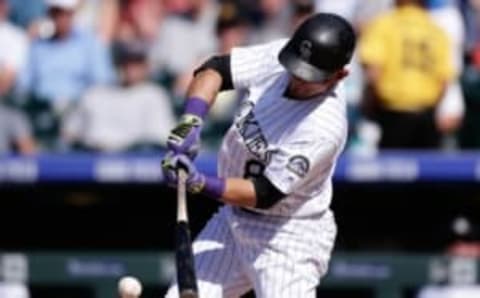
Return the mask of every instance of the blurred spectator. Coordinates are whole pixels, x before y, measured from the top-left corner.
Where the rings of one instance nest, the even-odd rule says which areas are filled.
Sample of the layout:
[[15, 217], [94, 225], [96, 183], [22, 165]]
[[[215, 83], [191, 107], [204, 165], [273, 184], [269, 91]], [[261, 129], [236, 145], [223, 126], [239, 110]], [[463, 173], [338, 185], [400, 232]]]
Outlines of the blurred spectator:
[[35, 152], [35, 143], [33, 139], [31, 129], [28, 121], [21, 113], [0, 103], [0, 154], [15, 152], [21, 154], [31, 154]]
[[176, 14], [167, 16], [162, 23], [150, 55], [153, 71], [157, 77], [165, 76], [164, 81], [170, 81], [173, 88], [174, 93], [178, 95], [183, 95], [187, 85], [193, 68], [196, 65], [216, 49], [215, 26], [216, 15], [218, 14], [216, 2], [207, 0], [188, 0], [181, 14]]
[[290, 32], [294, 32], [297, 27], [307, 18], [315, 12], [315, 6], [313, 0], [293, 0], [291, 6], [292, 4], [292, 11], [291, 22], [292, 27]]
[[0, 98], [10, 92], [16, 80], [17, 74], [24, 67], [28, 49], [28, 41], [24, 32], [19, 28], [10, 23], [7, 18], [9, 11], [9, 4], [7, 0], [0, 0], [0, 44], [3, 45], [0, 49]]
[[94, 85], [110, 83], [113, 79], [113, 71], [111, 67], [108, 50], [91, 32], [78, 30], [74, 26], [73, 19], [78, 0], [46, 0], [49, 8], [49, 15], [54, 23], [55, 29], [53, 36], [47, 39], [37, 39], [32, 42], [29, 59], [20, 81], [20, 88], [24, 91], [31, 92], [34, 96], [50, 102], [64, 104], [78, 99], [87, 88]]
[[465, 0], [463, 4], [463, 14], [466, 25], [466, 43], [465, 47], [468, 54], [471, 55], [472, 61], [479, 69], [480, 67], [480, 0]]
[[166, 13], [167, 14], [178, 14], [176, 15], [182, 14], [186, 12], [190, 9], [191, 4], [191, 0], [162, 0]]
[[[325, 12], [334, 13], [342, 16], [348, 20], [353, 22], [355, 19], [356, 10], [360, 4], [358, 0], [341, 0], [337, 1], [325, 0], [315, 0], [316, 7], [316, 11], [321, 12]], [[360, 1], [363, 2], [365, 1]]]
[[67, 143], [74, 144], [78, 147], [91, 150], [108, 151], [122, 151], [153, 147], [157, 149], [164, 146], [169, 132], [175, 122], [170, 100], [165, 91], [156, 85], [148, 81], [147, 49], [142, 42], [137, 43], [119, 44], [118, 49], [117, 60], [122, 82], [122, 86], [103, 86], [95, 87], [88, 91], [73, 111], [67, 115], [63, 127], [63, 136]]
[[24, 284], [18, 283], [4, 283], [0, 282], [0, 297], [5, 298], [29, 298], [30, 296], [28, 289]]
[[374, 120], [378, 123], [381, 129], [380, 148], [415, 148], [419, 149], [438, 148], [441, 143], [440, 129], [435, 121], [435, 110], [454, 74], [450, 45], [447, 34], [434, 23], [421, 4], [422, 0], [397, 0], [395, 9], [391, 12], [377, 18], [366, 27], [361, 37], [359, 47], [361, 60], [365, 67], [368, 93], [364, 99], [365, 111]]
[[29, 59], [21, 75], [18, 88], [19, 92], [22, 96], [18, 97], [17, 104], [27, 112], [32, 122], [37, 139], [46, 147], [56, 147], [58, 138], [58, 119], [71, 104], [81, 97], [87, 88], [100, 84], [106, 84], [113, 81], [114, 73], [111, 63], [108, 49], [93, 32], [78, 29], [74, 25], [74, 14], [79, 0], [47, 0], [48, 10], [49, 15], [54, 25], [54, 31], [52, 36], [48, 38], [37, 38], [32, 42], [29, 55]]
[[454, 69], [456, 73], [461, 73], [464, 65], [464, 60], [463, 53], [465, 48], [466, 34], [466, 30], [463, 18], [459, 9], [455, 4], [456, 0], [425, 0], [429, 13], [437, 24], [439, 26], [447, 33], [453, 45], [452, 50], [452, 55], [454, 63]]
[[136, 40], [141, 39], [147, 42], [153, 42], [157, 35], [163, 19], [163, 10], [162, 1], [156, 0], [122, 0], [120, 6], [121, 12], [117, 32], [117, 39], [121, 41], [127, 42], [130, 40]]
[[451, 234], [450, 242], [446, 251], [448, 255], [469, 258], [480, 258], [480, 243], [478, 226], [470, 219], [464, 216], [458, 216], [452, 221], [450, 234]]
[[463, 216], [457, 218], [453, 221], [452, 228], [454, 237], [445, 252], [445, 256], [449, 258], [447, 262], [443, 264], [433, 272], [433, 284], [426, 286], [419, 291], [418, 298], [476, 298], [480, 297], [480, 286], [476, 284], [477, 268], [477, 261], [480, 256], [480, 244], [476, 228], [470, 220]]
[[355, 19], [352, 21], [355, 23], [358, 30], [361, 31], [364, 26], [373, 19], [382, 14], [385, 14], [393, 8], [395, 4], [395, 0], [357, 0], [357, 5], [355, 8]]
[[480, 148], [480, 0], [468, 0], [465, 4], [464, 14], [467, 27], [466, 49], [467, 63], [461, 79], [465, 100], [465, 117], [459, 135], [460, 148], [469, 149], [476, 149]]
[[97, 34], [104, 43], [108, 44], [113, 40], [115, 29], [116, 28], [119, 15], [119, 4], [117, 0], [81, 0], [78, 11], [75, 17], [75, 23], [79, 28], [83, 28], [92, 31], [97, 32]]
[[[465, 38], [465, 28], [461, 13], [453, 0], [427, 0], [427, 6], [434, 21], [448, 34], [451, 45], [451, 52], [455, 75], [454, 79], [450, 82], [446, 88], [445, 93], [438, 106], [436, 112], [436, 120], [439, 130], [446, 135], [454, 133], [460, 126], [464, 116], [465, 108], [464, 100], [459, 81], [459, 77], [463, 71], [464, 46]], [[449, 146], [456, 146], [454, 143]]]
[[45, 0], [34, 0], [36, 1], [28, 0], [8, 0], [11, 6], [10, 16], [13, 22], [23, 27], [23, 28], [27, 28], [35, 21], [41, 19], [45, 15], [46, 9]]
[[216, 36], [218, 40], [218, 47], [217, 52], [224, 54], [229, 54], [232, 48], [238, 46], [243, 45], [246, 41], [251, 28], [249, 19], [247, 17], [238, 5], [233, 1], [229, 1], [222, 4], [219, 9], [218, 16], [216, 20], [215, 29]]
[[[19, 72], [24, 66], [28, 49], [28, 42], [26, 34], [19, 28], [8, 22], [7, 18], [9, 11], [9, 4], [7, 0], [0, 0], [0, 44], [5, 45], [0, 48], [0, 99], [3, 99], [0, 103], [0, 153], [15, 152], [23, 154], [29, 154], [34, 152], [35, 148], [29, 123], [25, 117], [19, 112], [6, 106], [4, 97], [7, 97], [15, 83]], [[4, 291], [10, 291], [6, 287]]]
[[460, 147], [464, 149], [476, 149], [480, 148], [480, 68], [478, 68], [474, 65], [467, 65], [462, 77], [462, 86], [465, 99], [465, 117], [458, 135]]
[[261, 0], [259, 1], [261, 17], [261, 21], [258, 27], [252, 32], [252, 36], [249, 41], [250, 44], [260, 43], [290, 36], [290, 25], [291, 7], [288, 2], [291, 0]]
[[316, 7], [316, 11], [334, 13], [344, 17], [354, 24], [355, 27], [360, 31], [364, 24], [375, 18], [380, 14], [384, 13], [391, 9], [394, 3], [394, 0], [342, 0], [338, 1], [324, 0], [315, 0]]

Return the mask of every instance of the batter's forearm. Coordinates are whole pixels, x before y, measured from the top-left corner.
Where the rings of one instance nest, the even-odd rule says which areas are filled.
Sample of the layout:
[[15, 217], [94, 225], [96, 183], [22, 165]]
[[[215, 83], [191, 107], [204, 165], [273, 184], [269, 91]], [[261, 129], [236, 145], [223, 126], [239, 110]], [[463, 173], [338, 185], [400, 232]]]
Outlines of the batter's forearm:
[[[225, 179], [213, 177], [207, 177], [203, 193], [209, 196], [231, 205], [246, 207], [254, 207], [256, 204], [256, 199], [255, 188], [252, 181], [239, 178], [231, 178]], [[187, 94], [187, 98], [196, 100], [200, 99], [204, 101], [210, 106], [214, 103], [215, 99], [221, 88], [222, 84], [222, 77], [217, 71], [210, 69], [206, 69], [197, 73], [190, 84]]]
[[269, 179], [263, 176], [252, 179], [232, 178], [223, 179], [223, 178], [205, 176], [202, 193], [221, 202], [231, 205], [243, 207], [249, 207], [261, 209], [268, 209], [272, 207], [281, 200], [287, 196], [287, 195], [270, 182]]
[[197, 154], [200, 147], [200, 134], [204, 121], [208, 114], [211, 105], [212, 105], [222, 83], [222, 79], [216, 72], [209, 70], [205, 70], [197, 73], [190, 84], [184, 108], [183, 114], [178, 124], [171, 132], [168, 138], [167, 145], [168, 149], [176, 154], [185, 154], [189, 156], [193, 159]]
[[226, 204], [244, 207], [255, 207], [257, 199], [254, 184], [252, 181], [240, 178], [222, 178], [210, 176], [203, 176], [203, 186], [200, 192], [204, 195]]
[[221, 199], [224, 203], [237, 206], [244, 207], [255, 207], [257, 202], [255, 188], [253, 182], [250, 180], [238, 178], [228, 178], [225, 182], [225, 190]]
[[189, 86], [187, 93], [187, 98], [199, 98], [205, 101], [210, 106], [213, 104], [216, 97], [220, 90], [222, 83], [222, 79], [221, 75], [217, 72], [211, 69], [206, 69], [196, 74]]

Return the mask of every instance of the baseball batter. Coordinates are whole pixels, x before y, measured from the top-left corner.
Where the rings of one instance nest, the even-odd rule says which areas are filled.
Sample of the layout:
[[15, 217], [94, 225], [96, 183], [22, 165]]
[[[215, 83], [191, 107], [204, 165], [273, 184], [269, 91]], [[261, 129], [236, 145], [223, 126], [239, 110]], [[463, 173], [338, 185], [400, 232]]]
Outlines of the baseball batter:
[[[200, 298], [238, 297], [253, 288], [257, 297], [270, 298], [315, 297], [315, 289], [326, 272], [336, 235], [336, 226], [333, 215], [329, 208], [332, 195], [332, 175], [337, 159], [345, 144], [347, 132], [346, 105], [341, 81], [348, 73], [344, 66], [350, 61], [355, 45], [355, 34], [350, 24], [338, 15], [321, 13], [308, 18], [296, 31], [291, 39], [275, 41], [267, 44], [235, 49], [229, 55], [212, 57], [197, 70], [190, 86], [184, 114], [169, 138], [169, 151], [163, 161], [163, 169], [168, 182], [175, 186], [177, 181], [176, 170], [181, 166], [188, 170], [187, 188], [192, 193], [199, 193], [226, 203], [208, 223], [193, 243]], [[235, 88], [245, 90], [247, 95], [223, 141], [219, 154], [218, 178], [207, 176], [198, 171], [192, 161], [199, 147], [200, 132], [203, 121], [218, 92]], [[173, 284], [165, 297], [178, 297], [177, 289]]]

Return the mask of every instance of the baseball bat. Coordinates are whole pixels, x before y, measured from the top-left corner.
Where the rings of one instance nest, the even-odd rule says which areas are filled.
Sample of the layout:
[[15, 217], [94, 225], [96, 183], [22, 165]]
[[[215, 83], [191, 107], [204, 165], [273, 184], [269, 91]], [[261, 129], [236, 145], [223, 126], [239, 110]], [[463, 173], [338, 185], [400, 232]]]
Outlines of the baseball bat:
[[175, 257], [177, 273], [177, 281], [180, 298], [198, 298], [198, 289], [194, 264], [194, 259], [191, 240], [189, 223], [188, 222], [186, 184], [187, 175], [184, 169], [178, 169], [178, 176], [177, 201], [177, 217], [175, 249]]

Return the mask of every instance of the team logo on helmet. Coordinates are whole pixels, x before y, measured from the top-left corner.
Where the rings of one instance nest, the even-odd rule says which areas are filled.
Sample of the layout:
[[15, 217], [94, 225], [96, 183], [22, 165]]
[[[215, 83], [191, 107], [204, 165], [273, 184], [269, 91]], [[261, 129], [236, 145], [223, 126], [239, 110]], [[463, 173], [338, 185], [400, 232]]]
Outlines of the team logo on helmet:
[[300, 44], [299, 50], [300, 52], [300, 56], [305, 60], [309, 60], [312, 54], [312, 49], [313, 45], [311, 41], [307, 40], [303, 40]]

